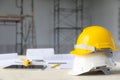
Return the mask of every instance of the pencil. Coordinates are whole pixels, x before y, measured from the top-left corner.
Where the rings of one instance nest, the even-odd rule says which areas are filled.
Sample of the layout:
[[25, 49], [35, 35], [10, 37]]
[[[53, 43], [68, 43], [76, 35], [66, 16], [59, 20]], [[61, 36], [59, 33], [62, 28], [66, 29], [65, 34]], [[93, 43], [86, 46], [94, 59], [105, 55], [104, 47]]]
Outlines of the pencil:
[[61, 65], [62, 64], [53, 64], [55, 65], [51, 66], [51, 68], [55, 68]]

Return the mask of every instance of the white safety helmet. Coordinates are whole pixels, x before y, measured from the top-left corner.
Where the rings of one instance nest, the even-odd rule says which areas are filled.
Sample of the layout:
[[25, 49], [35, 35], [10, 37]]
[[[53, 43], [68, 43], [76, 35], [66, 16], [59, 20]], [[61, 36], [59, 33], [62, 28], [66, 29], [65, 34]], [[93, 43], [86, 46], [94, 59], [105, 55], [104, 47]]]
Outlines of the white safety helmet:
[[99, 52], [95, 52], [97, 53], [92, 53], [92, 54], [85, 56], [87, 55], [83, 56], [76, 56], [73, 62], [74, 64], [73, 65], [73, 69], [68, 73], [71, 75], [78, 75], [88, 72], [97, 68], [98, 67], [100, 67], [105, 66], [110, 68], [114, 66], [115, 65], [112, 59], [104, 54], [103, 52], [103, 54]]

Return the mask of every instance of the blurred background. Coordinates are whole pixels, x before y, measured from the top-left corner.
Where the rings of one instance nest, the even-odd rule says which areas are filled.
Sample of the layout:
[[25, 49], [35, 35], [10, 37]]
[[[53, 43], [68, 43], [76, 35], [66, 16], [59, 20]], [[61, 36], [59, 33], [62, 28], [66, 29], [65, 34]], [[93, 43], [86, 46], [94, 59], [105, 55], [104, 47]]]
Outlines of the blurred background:
[[[22, 55], [26, 54], [26, 49], [29, 48], [54, 48], [56, 54], [69, 53], [73, 48], [75, 43], [78, 36], [81, 32], [83, 28], [92, 25], [100, 25], [105, 27], [109, 30], [110, 30], [114, 37], [118, 46], [120, 45], [120, 0], [0, 0], [0, 53], [7, 53], [16, 52], [20, 55]], [[119, 59], [119, 52], [115, 52], [114, 58]]]

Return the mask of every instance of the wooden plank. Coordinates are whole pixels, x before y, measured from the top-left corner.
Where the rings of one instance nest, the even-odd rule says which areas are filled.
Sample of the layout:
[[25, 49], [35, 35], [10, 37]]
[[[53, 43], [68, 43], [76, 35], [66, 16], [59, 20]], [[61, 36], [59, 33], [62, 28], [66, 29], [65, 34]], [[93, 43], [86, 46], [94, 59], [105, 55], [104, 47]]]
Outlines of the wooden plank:
[[15, 15], [9, 16], [10, 15], [5, 16], [1, 16], [0, 14], [0, 22], [19, 22], [24, 19], [25, 16], [15, 16], [17, 15], [13, 16]]

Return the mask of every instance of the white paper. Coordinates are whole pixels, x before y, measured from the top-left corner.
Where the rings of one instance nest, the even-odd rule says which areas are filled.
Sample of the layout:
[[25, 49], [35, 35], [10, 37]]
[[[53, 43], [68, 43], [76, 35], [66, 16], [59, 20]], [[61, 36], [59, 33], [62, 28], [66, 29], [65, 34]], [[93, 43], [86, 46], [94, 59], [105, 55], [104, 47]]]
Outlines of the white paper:
[[0, 66], [1, 68], [6, 67], [12, 65], [21, 64], [22, 61], [19, 59], [18, 58], [18, 54], [16, 53], [3, 53], [5, 54], [0, 54]]
[[35, 60], [43, 60], [45, 56], [53, 56], [54, 54], [54, 49], [52, 48], [38, 48], [40, 49], [36, 48], [38, 49], [27, 49], [26, 55], [28, 59]]
[[45, 61], [47, 62], [48, 66], [51, 66], [55, 64], [61, 64], [61, 65], [57, 67], [59, 68], [72, 68], [73, 64], [74, 56], [69, 54], [57, 54], [59, 55], [54, 55], [49, 57], [45, 57]]
[[13, 65], [22, 65], [22, 64], [21, 60], [15, 59], [11, 59], [13, 60], [4, 60], [0, 61], [0, 67], [2, 68], [7, 67]]
[[13, 59], [17, 59], [18, 58], [18, 54], [16, 53], [3, 53], [5, 54], [0, 54], [0, 60], [4, 60]]

